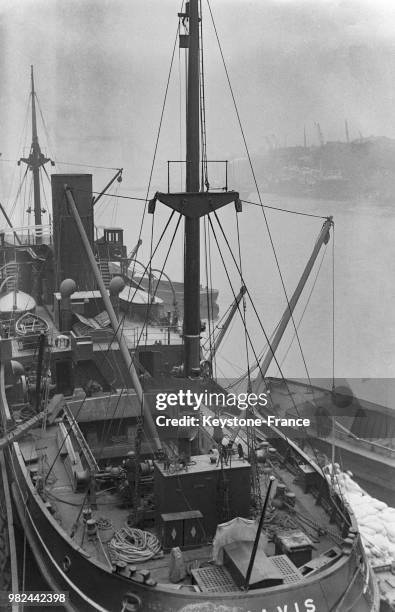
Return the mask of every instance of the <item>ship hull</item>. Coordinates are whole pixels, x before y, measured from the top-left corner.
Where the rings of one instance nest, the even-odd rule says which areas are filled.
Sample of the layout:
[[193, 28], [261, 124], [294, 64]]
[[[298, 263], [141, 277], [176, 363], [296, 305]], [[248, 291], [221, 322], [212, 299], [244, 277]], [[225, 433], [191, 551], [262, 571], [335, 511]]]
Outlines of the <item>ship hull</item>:
[[18, 444], [14, 443], [7, 451], [7, 463], [14, 506], [41, 572], [51, 589], [57, 592], [68, 592], [69, 601], [66, 610], [82, 612], [93, 610], [121, 610], [124, 603], [132, 601], [136, 611], [191, 612], [210, 610], [221, 612], [276, 612], [286, 610], [290, 612], [323, 612], [348, 610], [356, 612], [375, 612], [379, 609], [377, 585], [369, 567], [363, 559], [362, 547], [358, 541], [349, 556], [343, 557], [316, 578], [312, 577], [298, 584], [271, 588], [270, 593], [260, 589], [248, 594], [242, 591], [229, 593], [207, 593], [192, 591], [191, 587], [175, 588], [166, 585], [153, 587], [142, 584], [113, 571], [106, 565], [91, 559], [63, 530], [46, 508], [31, 482]]
[[[0, 451], [0, 589], [3, 593], [10, 592], [16, 592], [18, 588], [18, 570], [14, 524], [14, 518], [7, 472], [4, 455], [3, 451]], [[14, 603], [10, 608], [13, 612], [17, 612], [18, 606]]]
[[[174, 295], [176, 299], [178, 308], [182, 313], [184, 305], [184, 287], [183, 283], [174, 281], [171, 286], [168, 281], [162, 280], [158, 283], [154, 282], [155, 293], [163, 302], [163, 309], [172, 311], [174, 307]], [[202, 318], [209, 318], [215, 319], [219, 313], [219, 307], [217, 303], [219, 292], [217, 289], [207, 289], [200, 287], [200, 311]], [[136, 278], [141, 288], [148, 292], [149, 289], [149, 281], [145, 278]]]
[[[376, 496], [381, 500], [393, 507], [395, 506], [395, 470], [393, 466], [380, 462], [376, 459], [372, 459], [360, 452], [349, 450], [342, 447], [335, 447], [335, 461], [344, 466], [347, 470], [351, 471], [363, 487], [370, 494]], [[330, 457], [332, 450], [332, 446], [329, 440], [318, 438], [312, 438], [315, 447], [320, 451]], [[293, 435], [289, 432], [290, 438]]]
[[[344, 431], [337, 431], [334, 450], [330, 424], [324, 435], [320, 435], [319, 426], [322, 428], [323, 417], [311, 415], [311, 386], [300, 382], [288, 381], [287, 385], [294, 393], [297, 408], [296, 413], [292, 400], [284, 400], [285, 387], [281, 381], [269, 378], [268, 383], [272, 392], [273, 409], [265, 411], [265, 416], [274, 415], [281, 418], [293, 416], [310, 417], [310, 425], [308, 429], [309, 439], [309, 446], [313, 445], [316, 450], [330, 458], [335, 452], [335, 460], [354, 475], [371, 495], [376, 496], [391, 506], [395, 506], [395, 457], [394, 451], [376, 443], [373, 439], [368, 439], [373, 431], [373, 423], [382, 430], [393, 431], [392, 416], [389, 424], [388, 410], [376, 406], [375, 410], [362, 418], [355, 419], [359, 427], [367, 437], [363, 438], [352, 434], [353, 416], [344, 416], [337, 417], [339, 421], [347, 423], [350, 428], [350, 436]], [[306, 445], [306, 438], [305, 431], [297, 427], [281, 427], [284, 434], [301, 446]], [[329, 390], [314, 386], [315, 391], [322, 395], [329, 395]], [[360, 401], [362, 408], [369, 412], [369, 408]]]

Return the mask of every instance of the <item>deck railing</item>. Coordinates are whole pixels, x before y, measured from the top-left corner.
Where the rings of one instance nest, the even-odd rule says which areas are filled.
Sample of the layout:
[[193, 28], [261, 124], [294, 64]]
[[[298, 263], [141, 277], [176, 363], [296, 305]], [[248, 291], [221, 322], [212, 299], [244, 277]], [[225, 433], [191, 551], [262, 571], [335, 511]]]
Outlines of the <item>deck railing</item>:
[[1, 241], [18, 246], [33, 246], [39, 244], [52, 244], [52, 227], [51, 223], [46, 225], [33, 225], [16, 227], [10, 228], [8, 227], [0, 229], [0, 235]]
[[392, 448], [374, 440], [364, 439], [354, 435], [349, 431], [345, 430], [345, 428], [338, 423], [336, 425], [336, 439], [350, 442], [353, 441], [358, 444], [359, 447], [366, 450], [386, 456], [386, 457], [395, 458], [395, 449]]

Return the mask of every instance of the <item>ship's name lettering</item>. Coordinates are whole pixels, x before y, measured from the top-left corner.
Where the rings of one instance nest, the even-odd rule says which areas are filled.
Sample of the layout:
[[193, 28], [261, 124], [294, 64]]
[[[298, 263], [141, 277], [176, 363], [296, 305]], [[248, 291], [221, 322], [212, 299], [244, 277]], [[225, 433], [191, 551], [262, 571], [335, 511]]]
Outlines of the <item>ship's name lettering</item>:
[[296, 602], [279, 605], [276, 606], [275, 610], [271, 609], [265, 609], [267, 608], [262, 609], [262, 612], [316, 612], [317, 609], [314, 602], [314, 599], [308, 598], [302, 603]]

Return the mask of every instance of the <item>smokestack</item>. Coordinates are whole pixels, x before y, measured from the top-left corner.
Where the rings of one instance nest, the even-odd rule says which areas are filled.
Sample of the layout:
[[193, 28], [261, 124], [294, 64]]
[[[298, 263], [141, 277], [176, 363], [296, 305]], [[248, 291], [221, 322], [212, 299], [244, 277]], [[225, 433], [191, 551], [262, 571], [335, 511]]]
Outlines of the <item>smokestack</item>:
[[64, 189], [66, 183], [73, 192], [76, 205], [90, 243], [93, 249], [94, 237], [92, 183], [92, 174], [55, 174], [51, 176], [52, 190], [53, 220], [54, 255], [55, 267], [55, 281], [57, 288], [64, 279], [73, 278], [79, 291], [95, 290], [96, 286], [93, 273], [88, 263], [82, 241], [74, 220], [70, 213]]

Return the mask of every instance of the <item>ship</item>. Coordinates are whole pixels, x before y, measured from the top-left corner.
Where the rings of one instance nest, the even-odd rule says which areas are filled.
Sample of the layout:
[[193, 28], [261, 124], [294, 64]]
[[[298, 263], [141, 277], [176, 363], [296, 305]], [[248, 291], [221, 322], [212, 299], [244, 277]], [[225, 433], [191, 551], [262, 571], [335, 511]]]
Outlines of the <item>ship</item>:
[[[184, 303], [184, 287], [183, 282], [172, 280], [170, 276], [163, 270], [153, 269], [152, 265], [148, 271], [145, 265], [136, 259], [137, 252], [143, 241], [140, 239], [130, 253], [127, 263], [123, 270], [125, 279], [129, 285], [136, 289], [145, 291], [155, 299], [162, 300], [163, 307], [162, 309], [166, 316], [171, 319], [178, 318], [178, 314], [183, 311]], [[200, 285], [200, 312], [203, 319], [215, 320], [218, 316], [219, 312], [219, 307], [217, 302], [219, 293], [218, 289]], [[121, 273], [121, 265], [113, 260], [110, 264], [110, 272], [115, 275]]]
[[[309, 423], [308, 430], [302, 429], [296, 424], [286, 426], [284, 430], [288, 436], [303, 447], [307, 444], [324, 457], [328, 457], [353, 473], [370, 494], [386, 501], [391, 505], [395, 505], [395, 423], [393, 399], [393, 381], [389, 379], [345, 379], [341, 378], [301, 379], [278, 378], [269, 376], [268, 372], [286, 330], [293, 318], [296, 306], [311, 272], [319, 246], [317, 242], [294, 292], [290, 297], [271, 341], [271, 349], [256, 366], [260, 373], [254, 381], [254, 392], [267, 392], [269, 398], [268, 405], [260, 409], [264, 417], [274, 415], [279, 419], [307, 419]], [[245, 383], [243, 376], [236, 384], [244, 389]]]
[[[212, 611], [219, 612], [344, 612], [378, 612], [379, 588], [363, 549], [357, 523], [350, 507], [334, 489], [323, 468], [278, 428], [261, 423], [252, 404], [240, 412], [213, 375], [212, 359], [219, 345], [219, 338], [204, 356], [201, 349], [200, 286], [200, 231], [203, 217], [208, 224], [220, 208], [233, 205], [237, 215], [243, 211], [238, 191], [208, 189], [200, 175], [201, 63], [202, 18], [199, 0], [191, 0], [177, 17], [186, 31], [179, 36], [188, 66], [186, 188], [183, 193], [156, 192], [147, 205], [151, 215], [159, 205], [167, 207], [178, 225], [184, 222], [184, 301], [181, 327], [178, 322], [159, 329], [149, 311], [157, 307], [151, 295], [142, 306], [147, 314], [134, 311], [134, 286], [125, 284], [125, 274], [108, 277], [109, 263], [124, 250], [122, 228], [108, 228], [103, 242], [95, 242], [91, 174], [52, 174], [52, 227], [46, 235], [42, 226], [38, 174], [46, 159], [41, 152], [35, 131], [28, 163], [35, 183], [35, 225], [25, 232], [9, 226], [2, 234], [0, 249], [5, 277], [14, 276], [18, 285], [8, 289], [32, 295], [27, 314], [37, 316], [37, 334], [30, 318], [28, 344], [17, 333], [20, 310], [10, 317], [0, 343], [0, 405], [4, 453], [14, 511], [48, 587], [45, 603], [52, 601], [69, 611], [182, 612]], [[228, 314], [237, 313], [248, 288], [245, 283]], [[329, 239], [332, 220], [327, 218], [320, 234], [320, 246]], [[40, 603], [40, 593], [24, 593], [23, 604]], [[102, 255], [113, 251], [106, 261]]]
[[19, 606], [7, 598], [7, 593], [16, 593], [20, 585], [18, 564], [17, 557], [17, 549], [14, 524], [14, 517], [7, 471], [4, 454], [0, 449], [0, 590], [1, 588], [0, 603], [5, 607], [7, 606], [13, 612], [18, 612]]
[[[395, 426], [394, 408], [392, 401], [393, 381], [386, 379], [337, 379], [334, 385], [332, 381], [320, 379], [310, 381], [286, 379], [286, 381], [268, 376], [265, 380], [265, 388], [269, 391], [271, 412], [279, 417], [297, 417], [310, 419], [309, 443], [328, 457], [334, 456], [334, 460], [352, 472], [369, 493], [394, 505], [395, 501]], [[300, 444], [306, 443], [296, 428], [289, 427], [286, 434]]]

